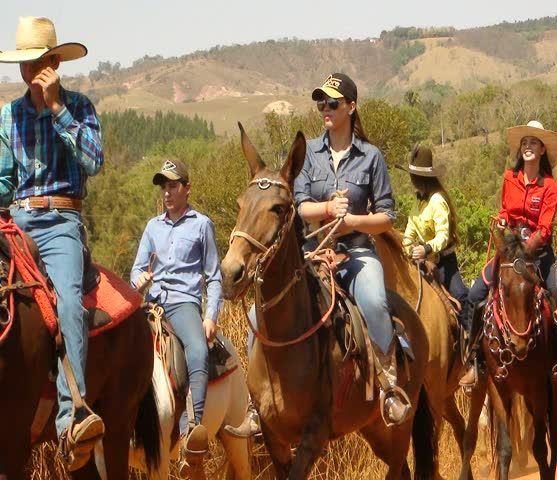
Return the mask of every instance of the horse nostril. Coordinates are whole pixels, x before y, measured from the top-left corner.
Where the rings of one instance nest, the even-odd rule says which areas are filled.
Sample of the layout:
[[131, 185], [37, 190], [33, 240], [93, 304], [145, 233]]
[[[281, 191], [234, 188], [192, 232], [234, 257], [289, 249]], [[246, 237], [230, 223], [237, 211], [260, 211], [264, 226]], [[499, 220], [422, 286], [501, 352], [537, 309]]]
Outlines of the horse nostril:
[[234, 272], [232, 276], [233, 282], [236, 283], [237, 283], [242, 280], [244, 273], [244, 267], [243, 265], [239, 265]]

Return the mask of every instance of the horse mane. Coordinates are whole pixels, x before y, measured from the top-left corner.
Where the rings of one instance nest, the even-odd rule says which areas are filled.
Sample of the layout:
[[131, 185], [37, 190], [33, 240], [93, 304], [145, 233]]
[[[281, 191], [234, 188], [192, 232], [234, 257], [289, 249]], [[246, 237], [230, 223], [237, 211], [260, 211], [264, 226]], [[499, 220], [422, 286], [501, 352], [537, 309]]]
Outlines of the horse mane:
[[384, 240], [393, 255], [398, 255], [402, 261], [406, 261], [406, 256], [402, 244], [403, 234], [393, 228], [378, 235], [380, 238]]
[[505, 257], [511, 259], [518, 259], [531, 260], [532, 256], [524, 247], [521, 235], [516, 233], [509, 233], [504, 236], [503, 241], [502, 247], [499, 253]]

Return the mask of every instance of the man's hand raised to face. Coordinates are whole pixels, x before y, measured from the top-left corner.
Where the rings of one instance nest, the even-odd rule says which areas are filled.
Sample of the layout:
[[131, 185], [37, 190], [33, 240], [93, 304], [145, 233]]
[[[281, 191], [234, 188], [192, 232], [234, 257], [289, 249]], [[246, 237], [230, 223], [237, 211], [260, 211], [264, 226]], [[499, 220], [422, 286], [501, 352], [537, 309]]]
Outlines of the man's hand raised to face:
[[33, 85], [37, 85], [41, 87], [45, 104], [56, 116], [63, 107], [60, 97], [60, 77], [52, 67], [46, 67], [39, 72], [31, 82]]

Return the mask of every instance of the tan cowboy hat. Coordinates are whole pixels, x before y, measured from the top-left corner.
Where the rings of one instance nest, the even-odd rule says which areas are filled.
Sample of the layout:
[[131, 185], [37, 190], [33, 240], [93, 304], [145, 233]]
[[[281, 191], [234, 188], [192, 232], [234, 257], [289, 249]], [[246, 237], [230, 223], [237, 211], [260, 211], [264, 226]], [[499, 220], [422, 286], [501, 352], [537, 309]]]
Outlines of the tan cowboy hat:
[[37, 60], [43, 57], [53, 55], [58, 55], [61, 61], [68, 61], [80, 58], [87, 54], [87, 48], [83, 45], [79, 43], [66, 43], [59, 45], [58, 44], [54, 25], [50, 19], [42, 17], [20, 17], [16, 33], [16, 50], [0, 52], [0, 63], [19, 63]]
[[433, 167], [433, 157], [432, 150], [427, 147], [416, 145], [410, 155], [410, 162], [407, 167], [400, 165], [396, 165], [396, 167], [411, 174], [427, 177], [434, 177], [441, 176], [447, 171], [444, 165]]
[[552, 168], [554, 168], [557, 164], [557, 133], [553, 131], [544, 129], [543, 124], [538, 121], [532, 120], [526, 125], [521, 125], [513, 127], [507, 129], [507, 137], [511, 155], [515, 155], [519, 150], [522, 139], [527, 136], [535, 137], [542, 141], [546, 149], [548, 159]]

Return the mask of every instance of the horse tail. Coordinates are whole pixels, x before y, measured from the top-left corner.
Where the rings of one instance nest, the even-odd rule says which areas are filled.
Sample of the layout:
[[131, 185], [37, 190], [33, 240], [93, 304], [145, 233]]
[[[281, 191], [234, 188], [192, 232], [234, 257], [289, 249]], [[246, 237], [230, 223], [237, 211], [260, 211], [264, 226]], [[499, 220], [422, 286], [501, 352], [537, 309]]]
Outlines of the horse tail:
[[417, 407], [413, 422], [412, 437], [413, 443], [415, 480], [429, 480], [433, 478], [435, 473], [434, 458], [436, 447], [434, 443], [436, 438], [435, 432], [436, 428], [424, 387], [422, 387], [420, 393]]
[[146, 466], [150, 472], [155, 471], [159, 467], [161, 458], [160, 443], [161, 430], [157, 408], [156, 395], [152, 382], [147, 392], [141, 401], [135, 424], [135, 439], [136, 447], [142, 447], [144, 451]]

